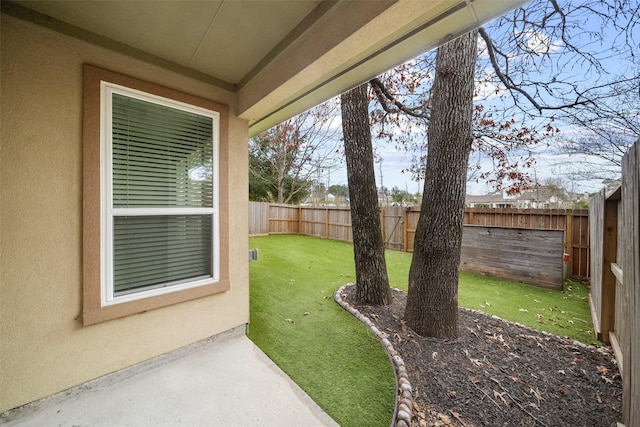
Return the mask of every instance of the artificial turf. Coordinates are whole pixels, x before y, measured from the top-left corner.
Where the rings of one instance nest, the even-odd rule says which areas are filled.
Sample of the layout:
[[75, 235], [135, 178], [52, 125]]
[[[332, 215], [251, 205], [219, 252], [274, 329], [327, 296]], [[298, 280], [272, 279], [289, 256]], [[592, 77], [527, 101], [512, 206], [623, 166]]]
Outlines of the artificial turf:
[[[355, 281], [352, 244], [298, 235], [275, 235], [250, 238], [250, 247], [259, 249], [259, 259], [250, 263], [250, 318], [249, 337], [326, 411], [342, 426], [388, 426], [392, 417], [395, 391], [393, 371], [386, 354], [371, 332], [333, 301], [333, 292], [341, 285]], [[540, 288], [507, 280], [461, 272], [459, 283], [459, 304], [464, 307], [479, 310], [544, 331], [569, 337], [590, 344], [595, 342], [591, 320], [586, 286], [576, 282], [566, 284], [563, 291]], [[390, 285], [406, 291], [411, 254], [387, 250], [386, 257]]]

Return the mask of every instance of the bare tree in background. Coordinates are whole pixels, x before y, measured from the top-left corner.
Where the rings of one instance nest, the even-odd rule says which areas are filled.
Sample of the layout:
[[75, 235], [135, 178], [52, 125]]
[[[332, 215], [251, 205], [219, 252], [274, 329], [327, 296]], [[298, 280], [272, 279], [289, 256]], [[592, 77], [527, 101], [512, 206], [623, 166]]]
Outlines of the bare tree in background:
[[[317, 180], [318, 176], [337, 168], [342, 156], [335, 154], [340, 148], [337, 100], [332, 99], [284, 122], [260, 134], [249, 141], [250, 169], [250, 195], [257, 194], [261, 198], [280, 203], [289, 203], [298, 201], [311, 190], [311, 185]], [[251, 192], [252, 183], [256, 190]]]
[[485, 48], [479, 59], [491, 64], [484, 76], [484, 84], [495, 88], [501, 93], [500, 104], [503, 113], [511, 116], [518, 115], [529, 121], [542, 120], [563, 131], [550, 141], [546, 150], [561, 154], [579, 155], [587, 160], [579, 170], [563, 168], [565, 173], [573, 178], [610, 178], [619, 173], [620, 159], [628, 147], [640, 137], [640, 77], [639, 38], [640, 6], [636, 0], [569, 0], [560, 4], [554, 0], [539, 0], [531, 3], [493, 22], [479, 31]]

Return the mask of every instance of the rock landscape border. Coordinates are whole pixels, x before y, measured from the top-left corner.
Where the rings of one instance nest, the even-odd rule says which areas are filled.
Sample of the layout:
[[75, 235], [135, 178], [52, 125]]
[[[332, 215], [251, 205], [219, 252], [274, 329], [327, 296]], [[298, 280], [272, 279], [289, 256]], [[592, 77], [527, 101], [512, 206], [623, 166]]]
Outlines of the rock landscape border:
[[387, 334], [379, 330], [370, 319], [346, 301], [343, 297], [345, 288], [356, 285], [351, 283], [339, 287], [334, 293], [334, 300], [347, 311], [369, 328], [380, 342], [385, 350], [393, 366], [396, 381], [396, 387], [394, 411], [390, 426], [393, 427], [410, 427], [412, 418], [414, 401], [412, 389], [404, 362], [400, 355], [394, 348]]

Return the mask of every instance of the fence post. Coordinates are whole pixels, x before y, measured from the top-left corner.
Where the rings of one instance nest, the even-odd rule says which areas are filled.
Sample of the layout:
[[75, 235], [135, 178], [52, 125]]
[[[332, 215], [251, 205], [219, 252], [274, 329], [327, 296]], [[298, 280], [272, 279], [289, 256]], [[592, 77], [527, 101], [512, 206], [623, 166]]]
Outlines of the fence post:
[[602, 268], [601, 301], [601, 315], [600, 324], [602, 336], [600, 340], [608, 344], [609, 340], [609, 333], [614, 331], [615, 323], [615, 301], [616, 279], [611, 269], [611, 264], [616, 263], [617, 252], [618, 206], [618, 200], [608, 200], [604, 197], [603, 205], [604, 215], [604, 223], [602, 229], [602, 265], [598, 265], [597, 268]]
[[408, 252], [408, 210], [405, 209], [403, 212], [403, 252]]
[[385, 233], [386, 233], [385, 226], [385, 210], [382, 208], [380, 208], [379, 211], [381, 228], [381, 232], [383, 241], [383, 246], [386, 246], [387, 237]]
[[568, 278], [573, 276], [573, 219], [573, 214], [565, 211], [565, 237], [564, 250], [569, 256], [567, 263], [567, 273], [566, 277]]
[[325, 210], [325, 237], [328, 239], [330, 236], [330, 229], [329, 225], [330, 221], [330, 212], [328, 206]]

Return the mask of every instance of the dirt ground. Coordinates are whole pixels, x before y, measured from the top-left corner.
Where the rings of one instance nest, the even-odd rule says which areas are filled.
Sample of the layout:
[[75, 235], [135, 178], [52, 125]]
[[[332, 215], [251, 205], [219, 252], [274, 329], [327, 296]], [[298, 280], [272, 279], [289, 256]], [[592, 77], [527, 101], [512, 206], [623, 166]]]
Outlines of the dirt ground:
[[621, 379], [610, 348], [584, 347], [568, 339], [541, 333], [481, 313], [463, 309], [459, 310], [459, 338], [451, 341], [422, 338], [405, 326], [402, 320], [406, 298], [406, 292], [393, 290], [393, 303], [387, 307], [358, 306], [354, 304], [353, 286], [349, 286], [345, 291], [347, 301], [372, 320], [378, 329], [386, 333], [405, 362], [415, 401], [412, 426], [510, 426], [610, 426], [621, 419], [622, 393]]

